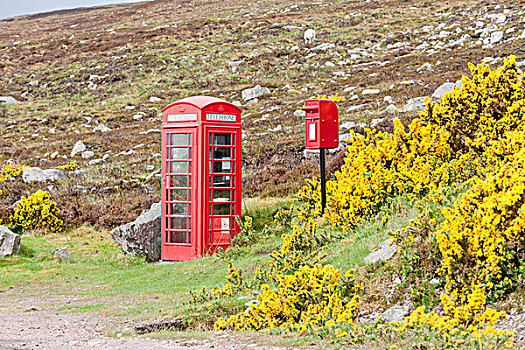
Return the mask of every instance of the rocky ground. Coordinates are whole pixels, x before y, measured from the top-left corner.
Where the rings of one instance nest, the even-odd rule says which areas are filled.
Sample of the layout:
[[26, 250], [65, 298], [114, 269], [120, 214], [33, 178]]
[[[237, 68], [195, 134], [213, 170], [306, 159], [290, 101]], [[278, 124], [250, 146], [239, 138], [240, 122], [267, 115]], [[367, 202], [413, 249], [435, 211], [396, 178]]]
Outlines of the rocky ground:
[[[132, 188], [133, 196], [145, 204], [126, 208], [132, 215], [117, 222], [109, 217], [101, 224], [109, 226], [129, 221], [158, 198], [160, 109], [178, 99], [192, 95], [209, 94], [234, 102], [243, 108], [244, 192], [248, 195], [279, 195], [293, 193], [305, 178], [316, 173], [315, 155], [304, 151], [303, 112], [296, 109], [308, 98], [337, 93], [347, 99], [339, 104], [341, 141], [351, 129], [362, 133], [365, 126], [388, 128], [394, 116], [409, 121], [423, 106], [423, 97], [432, 95], [435, 101], [468, 73], [468, 62], [500, 65], [503, 57], [515, 54], [522, 66], [525, 23], [523, 19], [525, 2], [478, 1], [462, 0], [451, 3], [438, 1], [323, 1], [304, 3], [293, 1], [235, 1], [220, 4], [210, 1], [159, 1], [63, 11], [0, 20], [0, 94], [7, 103], [0, 110], [0, 131], [4, 136], [0, 145], [1, 161], [14, 160], [27, 165], [50, 168], [75, 160], [88, 177], [68, 188], [69, 192], [79, 191], [106, 205], [100, 207], [98, 217], [115, 210], [121, 190]], [[303, 34], [308, 27], [317, 30], [314, 43], [304, 43]], [[334, 171], [341, 163], [342, 156], [330, 156], [328, 169]], [[97, 221], [81, 211], [79, 221]], [[85, 146], [82, 151], [72, 152], [79, 140]], [[257, 93], [246, 93], [258, 85]]]
[[145, 336], [133, 335], [134, 321], [99, 314], [95, 311], [79, 312], [64, 309], [66, 305], [75, 304], [92, 305], [114, 300], [114, 298], [94, 297], [77, 295], [57, 294], [50, 293], [46, 294], [37, 291], [11, 290], [0, 294], [0, 350], [29, 349], [124, 349], [130, 350], [155, 349], [217, 349], [221, 350], [254, 349], [282, 349], [275, 346], [262, 346], [257, 343], [239, 339], [238, 335], [216, 334], [203, 339], [157, 339]]

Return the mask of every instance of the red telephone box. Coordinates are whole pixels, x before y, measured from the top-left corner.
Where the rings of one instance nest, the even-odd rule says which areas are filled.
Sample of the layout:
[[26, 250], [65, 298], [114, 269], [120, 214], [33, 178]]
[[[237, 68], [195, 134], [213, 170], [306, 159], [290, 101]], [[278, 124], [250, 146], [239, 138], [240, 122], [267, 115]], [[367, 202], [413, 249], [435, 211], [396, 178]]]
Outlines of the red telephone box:
[[203, 96], [197, 96], [183, 99], [169, 105], [163, 109], [162, 148], [162, 165], [161, 200], [162, 206], [161, 225], [161, 259], [182, 261], [195, 259], [205, 254], [215, 253], [219, 248], [226, 249], [240, 229], [234, 217], [241, 215], [241, 144], [241, 111], [237, 106], [218, 98]]

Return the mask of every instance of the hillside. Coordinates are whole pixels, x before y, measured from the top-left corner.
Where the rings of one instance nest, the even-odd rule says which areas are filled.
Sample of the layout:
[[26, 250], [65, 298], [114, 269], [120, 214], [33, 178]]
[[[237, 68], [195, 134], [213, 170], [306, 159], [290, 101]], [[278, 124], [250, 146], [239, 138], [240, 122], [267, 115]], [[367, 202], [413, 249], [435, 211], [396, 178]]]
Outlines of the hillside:
[[[277, 195], [294, 193], [304, 177], [316, 173], [317, 165], [304, 154], [302, 117], [296, 110], [306, 98], [337, 93], [347, 99], [339, 104], [342, 133], [368, 125], [390, 127], [388, 121], [395, 117], [409, 120], [417, 111], [401, 112], [410, 99], [429, 95], [444, 82], [455, 82], [468, 71], [467, 62], [501, 63], [499, 58], [513, 54], [523, 60], [523, 2], [471, 1], [438, 2], [420, 1], [335, 1], [311, 2], [283, 1], [158, 1], [59, 11], [0, 20], [0, 95], [13, 97], [22, 103], [2, 105], [0, 156], [4, 162], [11, 159], [26, 165], [50, 168], [75, 160], [87, 176], [72, 180], [68, 188], [57, 189], [70, 223], [89, 222], [112, 226], [133, 218], [153, 201], [158, 200], [158, 177], [148, 176], [159, 168], [161, 109], [169, 103], [188, 96], [206, 94], [241, 103], [244, 113], [244, 190], [246, 195]], [[268, 87], [271, 93], [250, 101], [242, 101], [242, 91], [257, 85]], [[93, 158], [69, 157], [74, 145], [79, 139], [94, 153]], [[318, 37], [313, 44], [305, 44], [302, 37], [306, 28], [315, 28]], [[27, 194], [30, 188], [20, 186], [9, 191], [14, 194], [3, 203], [11, 205], [20, 194]], [[329, 157], [329, 169], [337, 169], [342, 157]], [[116, 210], [125, 213], [118, 219], [109, 215]], [[86, 192], [91, 203], [84, 203]]]

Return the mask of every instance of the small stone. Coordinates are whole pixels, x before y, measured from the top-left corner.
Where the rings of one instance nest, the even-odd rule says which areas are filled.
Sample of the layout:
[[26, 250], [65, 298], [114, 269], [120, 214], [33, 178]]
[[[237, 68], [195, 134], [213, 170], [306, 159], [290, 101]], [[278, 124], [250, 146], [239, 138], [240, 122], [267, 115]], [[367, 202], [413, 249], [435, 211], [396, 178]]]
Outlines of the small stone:
[[94, 152], [92, 151], [83, 151], [81, 155], [83, 159], [88, 159], [93, 157], [94, 156]]
[[111, 129], [105, 125], [103, 124], [101, 124], [99, 125], [92, 130], [95, 132], [101, 132], [103, 133], [111, 131]]
[[102, 163], [105, 161], [102, 159], [96, 159], [89, 161], [89, 163], [87, 164], [92, 165], [97, 165]]
[[335, 48], [335, 45], [331, 43], [323, 43], [313, 48], [315, 50], [319, 50], [324, 51], [328, 49]]
[[493, 44], [494, 44], [502, 40], [503, 36], [504, 33], [502, 31], [499, 31], [491, 33], [490, 39], [490, 43]]
[[232, 72], [235, 72], [238, 68], [243, 62], [244, 61], [241, 60], [237, 61], [233, 61], [228, 63]]
[[151, 97], [150, 97], [148, 101], [151, 102], [157, 102], [162, 101], [162, 99], [158, 97], [153, 96]]
[[433, 71], [433, 67], [432, 64], [431, 64], [427, 62], [417, 69], [417, 72], [426, 71]]
[[259, 85], [256, 86], [250, 89], [246, 89], [242, 91], [242, 97], [244, 101], [247, 101], [255, 99], [258, 97], [271, 93], [270, 89], [266, 87], [262, 87]]
[[71, 260], [71, 255], [67, 247], [64, 247], [56, 249], [53, 252], [53, 256], [59, 257], [60, 259], [65, 260]]
[[73, 148], [72, 152], [71, 152], [70, 156], [73, 157], [77, 154], [82, 152], [86, 150], [86, 148], [85, 144], [81, 141], [77, 141]]
[[391, 244], [394, 239], [390, 238], [385, 241], [381, 243], [377, 249], [369, 254], [364, 258], [365, 263], [368, 265], [375, 263], [379, 261], [386, 261], [392, 258], [398, 251], [398, 246], [395, 244]]
[[365, 89], [362, 91], [362, 95], [376, 94], [380, 93], [380, 90], [378, 89]]
[[400, 112], [400, 109], [394, 105], [392, 104], [389, 105], [389, 106], [385, 108], [384, 112], [391, 113], [396, 113]]
[[417, 97], [409, 100], [405, 105], [403, 109], [403, 112], [408, 112], [416, 110], [420, 110], [425, 108], [425, 97]]
[[306, 112], [304, 110], [298, 109], [294, 111], [293, 115], [296, 117], [302, 117], [304, 118], [306, 114]]
[[402, 322], [404, 319], [410, 312], [413, 307], [413, 306], [412, 302], [408, 301], [401, 305], [397, 305], [390, 308], [383, 313], [380, 317], [384, 319], [389, 322]]

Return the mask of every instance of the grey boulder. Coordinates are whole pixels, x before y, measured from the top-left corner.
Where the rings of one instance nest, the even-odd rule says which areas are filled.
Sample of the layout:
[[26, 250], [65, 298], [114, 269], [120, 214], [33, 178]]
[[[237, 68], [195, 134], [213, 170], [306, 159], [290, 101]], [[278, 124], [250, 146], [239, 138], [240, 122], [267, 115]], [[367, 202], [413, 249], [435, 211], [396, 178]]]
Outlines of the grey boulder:
[[409, 100], [407, 102], [403, 109], [404, 112], [408, 112], [416, 110], [420, 110], [425, 108], [425, 97], [417, 97]]
[[10, 96], [0, 96], [0, 103], [13, 104], [20, 103], [19, 101], [14, 98]]
[[457, 86], [455, 83], [447, 82], [437, 88], [433, 93], [431, 97], [433, 101], [441, 101], [443, 96], [445, 93], [453, 91], [456, 86]]
[[154, 261], [160, 260], [160, 246], [161, 224], [161, 208], [160, 203], [154, 203], [149, 210], [144, 212], [134, 221], [118, 227], [111, 231], [111, 236], [117, 245], [121, 247], [127, 254], [135, 255], [136, 254], [145, 254], [149, 260]]
[[377, 249], [369, 254], [364, 258], [365, 263], [369, 265], [375, 263], [379, 261], [386, 261], [392, 258], [398, 251], [398, 246], [395, 244], [391, 244], [394, 239], [390, 238], [385, 241], [381, 243]]
[[37, 167], [24, 167], [22, 177], [24, 182], [28, 183], [29, 182], [43, 182], [50, 181], [65, 180], [65, 176], [63, 172], [57, 169], [49, 169], [43, 170]]
[[10, 256], [16, 254], [20, 251], [20, 235], [14, 233], [6, 227], [0, 225], [0, 257]]
[[266, 95], [271, 93], [270, 89], [266, 87], [262, 87], [258, 85], [250, 89], [246, 89], [242, 91], [242, 97], [244, 101], [247, 101], [252, 100], [260, 96]]

